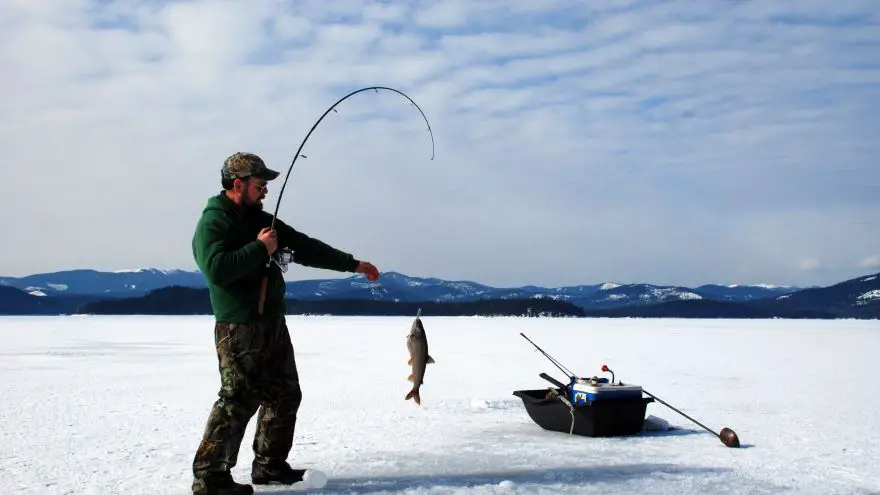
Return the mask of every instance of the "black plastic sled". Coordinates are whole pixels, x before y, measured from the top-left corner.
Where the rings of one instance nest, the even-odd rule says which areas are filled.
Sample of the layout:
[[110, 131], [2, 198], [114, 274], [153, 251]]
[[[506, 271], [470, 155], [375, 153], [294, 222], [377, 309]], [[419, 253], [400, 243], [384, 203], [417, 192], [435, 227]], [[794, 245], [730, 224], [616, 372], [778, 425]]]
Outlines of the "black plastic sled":
[[594, 376], [590, 378], [579, 378], [521, 333], [520, 335], [527, 340], [559, 369], [568, 376], [569, 383], [565, 384], [544, 373], [538, 375], [557, 387], [553, 388], [514, 391], [513, 394], [521, 399], [529, 416], [537, 425], [546, 430], [580, 435], [590, 437], [601, 437], [634, 435], [644, 429], [645, 415], [647, 404], [654, 401], [653, 397], [643, 397], [641, 386], [614, 381], [614, 372], [606, 366], [602, 365], [602, 371], [611, 373], [611, 379]]
[[590, 437], [603, 437], [633, 435], [642, 431], [644, 424], [647, 404], [654, 401], [652, 397], [624, 398], [608, 400], [589, 401], [583, 404], [575, 405], [564, 398], [565, 391], [561, 389], [546, 389], [518, 390], [512, 393], [521, 399], [529, 416], [537, 425], [546, 430], [573, 434]]

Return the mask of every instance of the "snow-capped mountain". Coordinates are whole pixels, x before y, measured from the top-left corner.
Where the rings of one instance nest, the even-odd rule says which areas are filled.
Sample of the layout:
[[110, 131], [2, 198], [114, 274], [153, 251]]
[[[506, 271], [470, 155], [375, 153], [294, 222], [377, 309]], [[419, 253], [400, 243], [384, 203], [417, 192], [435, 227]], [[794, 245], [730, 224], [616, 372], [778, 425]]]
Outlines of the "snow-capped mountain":
[[82, 269], [37, 274], [21, 277], [0, 277], [0, 285], [12, 286], [36, 296], [77, 295], [100, 295], [108, 297], [125, 297], [142, 295], [156, 289], [175, 285], [201, 288], [206, 287], [202, 274], [196, 271], [168, 270], [145, 268], [141, 269], [121, 270], [111, 272]]
[[[703, 298], [736, 301], [744, 301], [787, 294], [799, 290], [794, 287], [737, 286], [704, 285], [697, 288], [648, 284], [624, 284], [613, 282], [557, 287], [544, 287], [529, 285], [518, 287], [494, 287], [472, 281], [414, 277], [395, 272], [385, 272], [378, 281], [372, 282], [360, 275], [332, 279], [293, 281], [287, 282], [287, 297], [294, 299], [310, 300], [329, 299], [363, 299], [410, 302], [416, 301], [458, 302], [492, 299], [550, 298], [566, 301], [584, 308], [609, 308]], [[174, 286], [201, 288], [207, 287], [199, 271], [144, 269], [105, 272], [93, 270], [75, 270], [38, 274], [17, 278], [0, 276], [0, 285], [7, 285], [37, 296], [84, 295], [112, 298], [141, 296], [159, 288]]]
[[287, 297], [306, 300], [321, 299], [361, 299], [415, 301], [427, 300], [438, 301], [451, 301], [474, 300], [495, 292], [496, 288], [468, 281], [449, 281], [436, 278], [427, 278], [411, 277], [395, 272], [384, 272], [378, 281], [373, 282], [360, 275], [336, 279], [296, 281], [287, 283]]
[[735, 301], [743, 301], [759, 299], [787, 294], [800, 289], [796, 287], [786, 286], [779, 286], [768, 284], [759, 284], [743, 285], [741, 284], [729, 285], [705, 284], [700, 286], [695, 289], [696, 292], [702, 294], [706, 297], [720, 300]]
[[780, 295], [774, 298], [756, 301], [755, 305], [771, 305], [776, 307], [801, 309], [824, 305], [832, 312], [856, 314], [876, 312], [880, 305], [880, 273], [849, 279], [826, 287], [815, 287], [801, 290], [793, 293]]
[[[287, 296], [295, 307], [328, 301], [331, 305], [318, 311], [374, 311], [372, 304], [385, 305], [403, 303], [466, 303], [486, 301], [547, 298], [567, 304], [559, 308], [579, 306], [587, 316], [629, 317], [704, 317], [863, 318], [880, 318], [880, 273], [866, 275], [825, 287], [799, 288], [795, 287], [702, 285], [696, 288], [647, 284], [624, 284], [613, 282], [560, 287], [527, 286], [507, 288], [498, 288], [470, 281], [412, 277], [394, 272], [384, 272], [379, 281], [369, 282], [361, 274], [342, 278], [289, 282]], [[101, 314], [138, 314], [140, 310], [152, 315], [160, 292], [169, 302], [160, 303], [158, 311], [170, 311], [169, 306], [174, 306], [183, 314], [210, 314], [210, 304], [201, 274], [197, 272], [143, 269], [114, 272], [79, 270], [17, 278], [0, 278], [0, 314], [74, 314], [82, 308], [102, 305]], [[349, 304], [343, 300], [358, 300]]]
[[[535, 298], [540, 297], [564, 300], [585, 308], [610, 308], [682, 300], [716, 298], [713, 292], [685, 287], [647, 284], [623, 284], [611, 282], [551, 288], [535, 286], [527, 286], [508, 288], [498, 288], [470, 281], [452, 281], [435, 278], [410, 277], [396, 272], [385, 272], [378, 281], [371, 282], [360, 276], [337, 279], [288, 282], [287, 296], [291, 298], [307, 300], [324, 299], [367, 299], [409, 302], [414, 301], [458, 302], [493, 299]], [[723, 299], [741, 301], [790, 293], [799, 289], [792, 287], [771, 289], [756, 286], [744, 291], [732, 291]]]

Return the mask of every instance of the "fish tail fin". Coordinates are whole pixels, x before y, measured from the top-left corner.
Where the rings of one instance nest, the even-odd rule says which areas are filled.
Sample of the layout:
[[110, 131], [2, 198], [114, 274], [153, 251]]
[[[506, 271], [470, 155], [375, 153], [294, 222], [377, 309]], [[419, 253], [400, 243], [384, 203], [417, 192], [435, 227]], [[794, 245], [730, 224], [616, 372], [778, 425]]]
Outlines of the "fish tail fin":
[[414, 388], [405, 396], [405, 400], [413, 399], [416, 404], [420, 406], [420, 396], [418, 388]]

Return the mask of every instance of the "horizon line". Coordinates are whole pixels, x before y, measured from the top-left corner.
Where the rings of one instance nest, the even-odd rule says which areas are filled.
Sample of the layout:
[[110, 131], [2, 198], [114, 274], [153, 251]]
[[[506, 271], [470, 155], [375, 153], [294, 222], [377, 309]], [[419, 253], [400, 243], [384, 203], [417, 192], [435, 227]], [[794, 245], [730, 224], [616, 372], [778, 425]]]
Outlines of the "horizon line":
[[[542, 285], [530, 283], [506, 286], [488, 284], [471, 279], [452, 279], [435, 276], [416, 276], [393, 270], [389, 270], [381, 273], [386, 274], [396, 274], [404, 277], [418, 279], [433, 279], [447, 282], [470, 283], [497, 289], [510, 289], [526, 287], [535, 287], [545, 289], [554, 289], [589, 286], [599, 286], [607, 284], [615, 284], [622, 286], [643, 284], [664, 287], [698, 288], [704, 286], [716, 286], [729, 288], [746, 287], [773, 289], [804, 289], [826, 287], [845, 281], [873, 275], [880, 275], [880, 272], [870, 272], [844, 279], [824, 285], [807, 285], [775, 284], [763, 282], [749, 283], [734, 283], [728, 284], [712, 282], [706, 282], [695, 285], [668, 284], [645, 281], [631, 282], [622, 282], [611, 280], [600, 282], [594, 282], [559, 285]], [[120, 274], [146, 272], [157, 272], [167, 274], [177, 272], [192, 274], [201, 274], [199, 269], [145, 267], [122, 269], [107, 269], [85, 268], [80, 267], [41, 272], [36, 272], [25, 275], [15, 276], [0, 275], [0, 279], [20, 279], [44, 275], [78, 272], [92, 272], [108, 274]], [[329, 281], [365, 277], [361, 274], [345, 272], [336, 277], [316, 278], [307, 278], [296, 280], [285, 280], [285, 284], [319, 281]], [[381, 279], [373, 283], [381, 283]]]

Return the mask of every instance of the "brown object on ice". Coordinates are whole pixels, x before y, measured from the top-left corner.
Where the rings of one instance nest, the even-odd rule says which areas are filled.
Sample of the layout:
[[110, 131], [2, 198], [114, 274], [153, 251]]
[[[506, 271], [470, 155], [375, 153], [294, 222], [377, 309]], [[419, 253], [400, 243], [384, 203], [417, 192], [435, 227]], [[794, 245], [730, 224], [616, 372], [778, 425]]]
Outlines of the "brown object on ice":
[[726, 427], [721, 430], [719, 437], [723, 444], [727, 446], [727, 447], [736, 448], [740, 447], [740, 442], [735, 432], [729, 428]]

